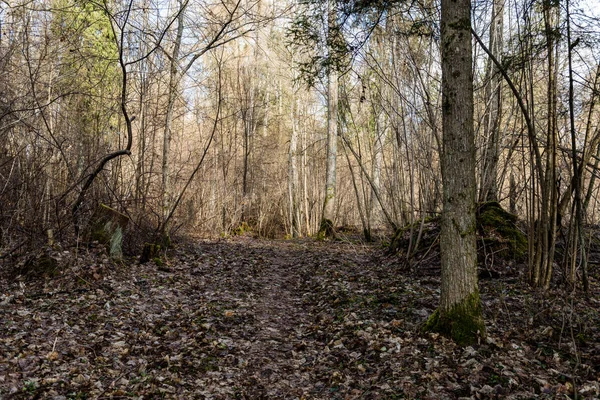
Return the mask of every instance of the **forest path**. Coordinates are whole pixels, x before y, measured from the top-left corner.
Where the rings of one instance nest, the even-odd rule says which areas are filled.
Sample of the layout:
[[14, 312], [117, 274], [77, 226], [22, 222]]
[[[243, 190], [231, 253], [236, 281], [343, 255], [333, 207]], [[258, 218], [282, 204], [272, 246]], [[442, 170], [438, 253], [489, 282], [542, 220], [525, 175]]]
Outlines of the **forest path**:
[[116, 265], [110, 262], [101, 247], [59, 252], [54, 255], [59, 266], [53, 277], [31, 274], [17, 278], [0, 279], [0, 311], [5, 318], [0, 328], [0, 398], [109, 398], [114, 397], [198, 399], [272, 399], [331, 398], [331, 390], [338, 391], [344, 376], [332, 368], [342, 360], [332, 351], [346, 352], [329, 328], [342, 321], [343, 311], [339, 310], [340, 290], [347, 291], [346, 272], [369, 271], [365, 266], [371, 259], [374, 247], [312, 240], [272, 241], [238, 237], [228, 240], [188, 242], [174, 250], [166, 257], [143, 264], [136, 263]]
[[[52, 275], [27, 273], [27, 263], [23, 263], [20, 276], [0, 275], [0, 399], [159, 399], [330, 399], [341, 400], [411, 398], [435, 399], [478, 398], [551, 398], [570, 393], [572, 376], [583, 399], [600, 397], [600, 301], [600, 288], [595, 277], [590, 299], [576, 298], [575, 306], [567, 295], [537, 296], [516, 280], [482, 280], [481, 293], [489, 338], [477, 346], [462, 348], [439, 335], [423, 333], [420, 328], [438, 304], [439, 276], [430, 268], [407, 271], [397, 257], [384, 257], [381, 247], [336, 241], [292, 240], [261, 240], [238, 236], [228, 240], [190, 242], [171, 251], [167, 256], [141, 265], [135, 262], [117, 265], [109, 261], [103, 248], [97, 247], [52, 252], [58, 266]], [[561, 329], [569, 306], [586, 314], [573, 313], [573, 335], [580, 339], [575, 347]], [[8, 262], [0, 263], [0, 272], [14, 268]]]
[[[307, 394], [323, 391], [329, 377], [320, 383], [314, 372], [314, 364], [327, 347], [322, 336], [316, 335], [320, 323], [327, 322], [333, 317], [319, 312], [319, 306], [313, 302], [314, 290], [313, 280], [315, 271], [324, 265], [343, 264], [347, 265], [366, 262], [370, 251], [367, 247], [307, 241], [257, 241], [247, 238], [239, 238], [236, 242], [211, 245], [198, 245], [204, 257], [215, 256], [223, 261], [221, 269], [211, 271], [210, 282], [206, 282], [207, 287], [221, 286], [223, 291], [211, 300], [222, 303], [233, 297], [242, 305], [237, 311], [229, 310], [224, 311], [225, 319], [237, 320], [244, 325], [230, 331], [232, 337], [230, 353], [235, 355], [234, 380], [239, 386], [235, 389], [239, 395], [249, 398], [301, 398]], [[222, 378], [214, 376], [205, 386], [211, 387]], [[243, 338], [238, 334], [243, 331]]]

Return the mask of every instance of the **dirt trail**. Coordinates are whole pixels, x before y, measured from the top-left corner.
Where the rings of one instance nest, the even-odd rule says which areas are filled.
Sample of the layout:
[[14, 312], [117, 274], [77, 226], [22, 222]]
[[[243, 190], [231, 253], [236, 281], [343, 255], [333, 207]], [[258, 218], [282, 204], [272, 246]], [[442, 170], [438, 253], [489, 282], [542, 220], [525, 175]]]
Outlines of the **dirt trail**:
[[254, 383], [254, 391], [260, 391], [262, 395], [286, 397], [296, 391], [301, 395], [300, 388], [309, 386], [308, 377], [296, 373], [300, 365], [294, 358], [295, 351], [302, 347], [302, 342], [312, 318], [306, 304], [303, 303], [303, 286], [297, 264], [297, 259], [278, 249], [265, 249], [265, 265], [254, 278], [258, 283], [257, 291], [253, 295], [256, 300], [253, 309], [256, 334], [250, 339], [252, 343], [248, 353], [249, 358], [245, 373], [250, 383]]
[[[526, 286], [510, 281], [482, 280], [481, 292], [489, 338], [476, 347], [462, 348], [436, 334], [424, 334], [420, 329], [437, 304], [440, 284], [438, 275], [406, 271], [396, 257], [385, 258], [380, 247], [310, 240], [268, 241], [244, 237], [218, 241], [200, 241], [176, 248], [162, 262], [111, 264], [102, 249], [85, 249], [75, 252], [61, 251], [54, 254], [61, 269], [53, 277], [0, 278], [0, 399], [215, 399], [325, 399], [344, 400], [363, 399], [552, 398], [572, 392], [574, 378], [582, 398], [599, 398], [600, 347], [594, 338], [600, 337], [599, 288], [594, 277], [594, 294], [573, 306], [566, 296], [534, 296]], [[572, 315], [573, 335], [581, 340], [572, 348], [568, 337], [562, 336], [565, 311], [569, 306], [587, 313]]]
[[[248, 398], [300, 398], [310, 393], [314, 395], [324, 389], [326, 382], [321, 382], [315, 387], [314, 363], [327, 344], [313, 335], [315, 326], [320, 322], [317, 305], [311, 302], [312, 289], [310, 285], [311, 275], [319, 266], [334, 259], [338, 262], [354, 262], [355, 253], [349, 252], [344, 256], [334, 251], [333, 255], [321, 245], [312, 241], [303, 243], [269, 242], [257, 242], [249, 240], [244, 243], [235, 243], [234, 248], [240, 252], [232, 251], [231, 243], [222, 246], [223, 255], [232, 263], [231, 268], [224, 268], [214, 278], [213, 285], [223, 281], [230, 282], [229, 291], [222, 293], [221, 303], [231, 296], [247, 299], [247, 308], [242, 313], [246, 321], [245, 326], [238, 327], [248, 334], [242, 341], [237, 341], [231, 352], [236, 354], [239, 369], [235, 372], [240, 394]], [[236, 262], [237, 255], [245, 258]]]

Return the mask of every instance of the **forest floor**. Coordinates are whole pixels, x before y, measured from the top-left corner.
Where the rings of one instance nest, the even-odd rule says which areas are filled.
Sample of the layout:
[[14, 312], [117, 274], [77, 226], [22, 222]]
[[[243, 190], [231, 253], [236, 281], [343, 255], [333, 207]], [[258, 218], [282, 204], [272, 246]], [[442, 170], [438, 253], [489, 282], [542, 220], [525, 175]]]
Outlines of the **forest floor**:
[[[530, 290], [518, 274], [480, 281], [488, 337], [472, 347], [460, 347], [439, 335], [421, 332], [422, 326], [437, 305], [439, 294], [439, 271], [406, 268], [398, 256], [385, 256], [383, 247], [349, 242], [302, 240], [263, 240], [241, 237], [217, 241], [202, 241], [180, 246], [160, 262], [111, 264], [100, 248], [56, 252], [57, 270], [49, 276], [3, 276], [0, 285], [0, 398], [29, 399], [141, 398], [196, 399], [324, 399], [589, 398], [600, 397], [600, 292], [597, 279], [593, 279], [590, 298], [558, 290], [541, 293]], [[6, 272], [8, 259], [0, 267]]]

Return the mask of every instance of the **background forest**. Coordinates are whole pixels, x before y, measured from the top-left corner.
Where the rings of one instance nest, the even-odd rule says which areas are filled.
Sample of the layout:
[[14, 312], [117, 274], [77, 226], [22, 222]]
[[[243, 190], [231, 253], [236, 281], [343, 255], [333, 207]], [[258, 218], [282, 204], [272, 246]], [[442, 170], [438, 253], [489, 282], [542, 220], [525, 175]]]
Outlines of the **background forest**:
[[516, 398], [600, 395], [597, 295], [600, 251], [600, 4], [597, 0], [365, 1], [175, 0], [0, 0], [0, 314], [4, 315], [0, 345], [0, 393], [21, 398], [64, 394], [74, 398], [121, 396], [193, 398], [303, 398], [496, 398], [511, 394]]
[[[386, 232], [438, 215], [441, 210], [441, 73], [439, 53], [439, 4], [434, 2], [340, 3], [328, 14], [327, 3], [153, 1], [105, 2], [60, 0], [49, 2], [4, 2], [1, 14], [0, 60], [2, 64], [0, 116], [2, 197], [2, 246], [38, 246], [51, 234], [57, 241], [74, 240], [99, 204], [105, 204], [131, 218], [129, 229], [138, 238], [156, 231], [222, 235], [248, 229], [267, 237], [315, 235], [321, 227], [325, 197], [333, 203], [326, 215], [335, 225], [360, 229], [368, 240], [374, 231]], [[590, 241], [573, 226], [598, 223], [598, 171], [600, 135], [598, 120], [598, 22], [593, 15], [594, 3], [578, 3], [482, 1], [473, 4], [474, 56], [473, 60], [478, 201], [496, 201], [526, 222], [532, 240], [538, 228], [550, 232], [550, 242], [530, 240], [530, 255], [552, 251], [556, 227], [566, 227], [572, 253]], [[334, 173], [325, 191], [328, 137], [333, 137], [333, 154]], [[536, 251], [536, 242], [543, 242], [544, 250]]]
[[[151, 240], [152, 232], [224, 235], [249, 229], [262, 237], [309, 236], [320, 232], [324, 200], [331, 198], [326, 217], [336, 226], [362, 230], [368, 240], [376, 230], [390, 236], [396, 228], [437, 216], [441, 210], [441, 80], [438, 6], [436, 2], [336, 3], [332, 14], [325, 3], [153, 1], [105, 2], [60, 0], [49, 2], [4, 2], [0, 16], [1, 108], [2, 245], [8, 250], [17, 246], [34, 247], [52, 238], [72, 241], [100, 203], [128, 216], [133, 237]], [[597, 102], [599, 81], [598, 26], [591, 3], [483, 1], [473, 4], [474, 75], [477, 187], [479, 201], [497, 201], [529, 225], [530, 256], [553, 251], [557, 227], [565, 227], [572, 254], [590, 241], [573, 227], [598, 222], [598, 164], [600, 137]], [[137, 252], [141, 244], [126, 235], [126, 246]], [[538, 229], [550, 232], [549, 242], [535, 239]], [[328, 137], [333, 137], [333, 160], [327, 158]], [[333, 164], [333, 178], [327, 178], [328, 195], [325, 189], [327, 166]]]

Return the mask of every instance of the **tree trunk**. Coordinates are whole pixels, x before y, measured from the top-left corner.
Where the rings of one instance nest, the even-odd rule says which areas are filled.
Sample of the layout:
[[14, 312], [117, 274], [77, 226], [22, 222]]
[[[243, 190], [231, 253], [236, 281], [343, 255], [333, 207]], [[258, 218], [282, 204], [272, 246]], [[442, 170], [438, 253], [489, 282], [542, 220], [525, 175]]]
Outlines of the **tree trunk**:
[[290, 231], [292, 237], [297, 237], [301, 236], [301, 231], [299, 210], [298, 189], [297, 147], [298, 143], [298, 132], [296, 118], [296, 99], [293, 95], [291, 103], [290, 119], [292, 128], [291, 131], [290, 141], [288, 157], [288, 185], [289, 207]]
[[442, 0], [441, 7], [442, 100], [443, 120], [443, 143], [442, 164], [443, 198], [442, 229], [440, 238], [441, 252], [441, 291], [439, 308], [429, 319], [425, 329], [439, 332], [450, 337], [460, 344], [468, 344], [476, 342], [479, 337], [485, 334], [478, 288], [477, 268], [475, 205], [475, 151], [473, 117], [473, 93], [471, 28], [470, 15], [471, 5], [470, 0]]
[[558, 8], [546, 1], [543, 8], [545, 28], [548, 72], [547, 97], [546, 164], [544, 176], [540, 177], [541, 193], [541, 200], [539, 220], [536, 226], [536, 235], [535, 252], [530, 273], [530, 283], [535, 287], [549, 288], [553, 272], [555, 246], [556, 240], [557, 214], [558, 202], [556, 161], [557, 143], [557, 75], [556, 56], [557, 46], [555, 34], [558, 18]]
[[[485, 86], [484, 89], [486, 102], [489, 104], [483, 121], [484, 135], [486, 139], [485, 150], [483, 161], [481, 184], [479, 199], [481, 201], [498, 201], [498, 163], [500, 154], [500, 129], [502, 98], [502, 76], [498, 67], [494, 64], [492, 60], [488, 60], [486, 68]], [[503, 47], [503, 22], [504, 0], [493, 0], [492, 19], [490, 26], [490, 50], [501, 62], [501, 58]]]
[[[334, 66], [330, 66], [328, 77], [328, 91], [327, 106], [328, 110], [327, 137], [326, 181], [323, 211], [319, 232], [320, 235], [329, 236], [333, 234], [336, 189], [336, 173], [338, 118], [338, 72]], [[329, 7], [329, 18], [328, 35], [331, 35], [335, 25], [335, 10], [331, 4]]]
[[383, 148], [385, 137], [385, 125], [383, 113], [381, 109], [376, 113], [375, 136], [375, 140], [373, 148], [372, 177], [374, 190], [372, 187], [369, 203], [369, 210], [368, 214], [369, 218], [368, 224], [369, 234], [369, 238], [366, 239], [371, 241], [371, 227], [380, 225], [380, 211], [379, 204], [377, 201], [375, 191], [381, 192], [380, 188], [381, 186], [381, 173], [383, 161]]
[[179, 86], [178, 67], [179, 54], [183, 35], [184, 23], [185, 7], [187, 3], [183, 4], [179, 3], [182, 8], [177, 19], [178, 26], [170, 63], [170, 69], [167, 108], [163, 140], [162, 169], [162, 185], [163, 189], [162, 198], [162, 210], [161, 233], [164, 246], [169, 244], [169, 240], [168, 227], [166, 223], [171, 206], [171, 186], [169, 177], [170, 169], [169, 154], [172, 135], [172, 128], [174, 109], [177, 94], [177, 90]]

